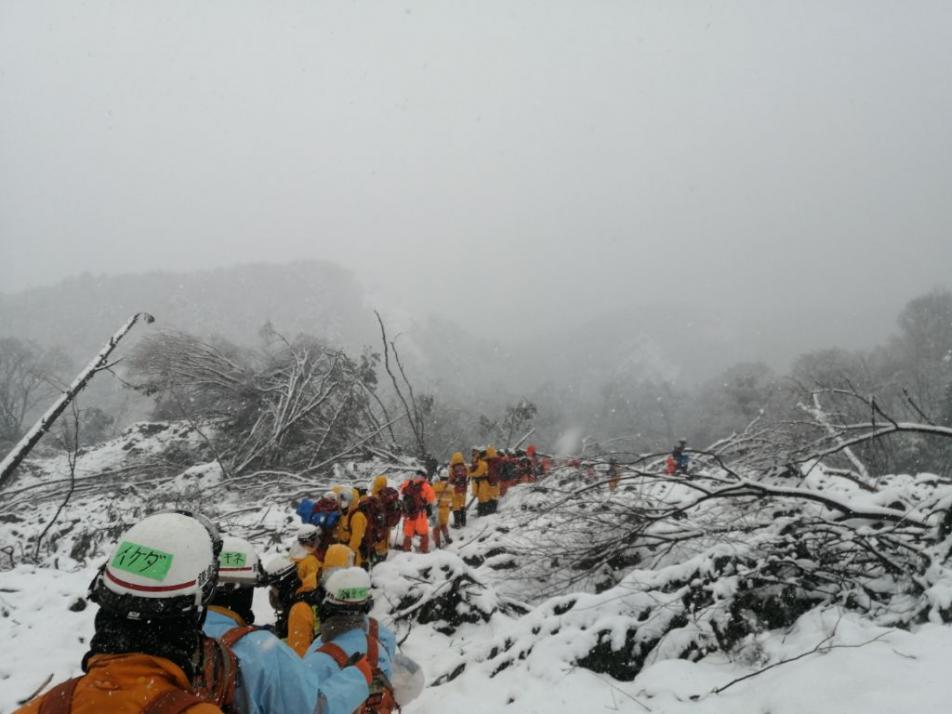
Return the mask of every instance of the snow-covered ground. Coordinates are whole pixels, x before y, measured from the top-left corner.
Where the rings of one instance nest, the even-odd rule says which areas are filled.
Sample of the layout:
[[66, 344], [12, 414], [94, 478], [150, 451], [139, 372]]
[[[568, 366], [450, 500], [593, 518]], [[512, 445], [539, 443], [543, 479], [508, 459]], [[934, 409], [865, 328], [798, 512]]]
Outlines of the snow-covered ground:
[[[877, 627], [850, 614], [829, 609], [806, 614], [790, 631], [767, 633], [749, 647], [747, 666], [715, 655], [694, 663], [681, 660], [664, 660], [647, 667], [634, 681], [625, 682], [566, 663], [556, 647], [517, 662], [491, 678], [491, 666], [474, 660], [459, 677], [442, 685], [428, 687], [421, 697], [403, 710], [408, 714], [484, 714], [501, 711], [548, 714], [555, 712], [656, 712], [670, 714], [940, 714], [949, 711], [952, 691], [948, 657], [952, 649], [952, 628], [928, 623], [913, 632]], [[94, 605], [78, 612], [70, 609], [84, 595], [95, 568], [86, 568], [71, 572], [24, 566], [0, 574], [0, 707], [0, 712], [9, 712], [51, 677], [54, 682], [80, 673], [78, 666], [92, 633]], [[466, 624], [448, 638], [427, 625], [414, 625], [402, 650], [421, 663], [428, 674], [442, 672], [461, 647], [474, 652], [503, 636], [519, 637], [520, 619], [497, 615], [486, 624]], [[823, 642], [821, 649], [796, 661], [780, 665], [715, 695], [711, 691], [765, 666], [812, 651]], [[407, 564], [441, 556], [398, 555]], [[267, 603], [260, 597], [255, 606], [263, 621], [268, 615]], [[385, 598], [378, 592], [379, 610]]]
[[[375, 615], [396, 630], [404, 652], [423, 666], [429, 685], [420, 698], [403, 709], [408, 714], [470, 714], [494, 712], [643, 712], [717, 714], [921, 714], [952, 711], [952, 678], [947, 676], [952, 627], [931, 623], [906, 630], [880, 626], [858, 614], [833, 607], [816, 608], [803, 615], [790, 627], [748, 635], [728, 656], [722, 652], [681, 660], [685, 642], [697, 633], [696, 613], [686, 610], [679, 581], [692, 572], [711, 574], [716, 551], [673, 565], [618, 574], [613, 587], [600, 592], [539, 593], [539, 569], [523, 568], [514, 539], [528, 512], [552, 497], [542, 489], [515, 487], [496, 516], [472, 520], [449, 548], [426, 555], [397, 553], [374, 570]], [[147, 461], [160, 455], [171, 437], [186, 443], [190, 436], [173, 428], [136, 427], [124, 438], [83, 456], [80, 475], [92, 485], [104, 473], [118, 473], [113, 490], [78, 490], [47, 538], [38, 566], [21, 564], [0, 572], [0, 712], [12, 712], [20, 698], [76, 674], [90, 638], [95, 607], [82, 599], [122, 520], [127, 525], [145, 512], [144, 502], [208, 506], [225, 530], [252, 539], [264, 554], [281, 550], [298, 524], [290, 504], [278, 498], [252, 500], [238, 489], [227, 488], [214, 464], [193, 468], [174, 478], [125, 474], [132, 450]], [[0, 546], [13, 545], [12, 560], [27, 561], [25, 542], [47, 523], [58, 501], [0, 512]], [[593, 670], [579, 664], [597, 644], [608, 642], [610, 652], [627, 650], [627, 661], [619, 654], [620, 671], [641, 651], [646, 666], [631, 681], [609, 675], [604, 661]], [[63, 462], [50, 460], [34, 463], [32, 473], [14, 485], [12, 499], [27, 499], [48, 480], [63, 479]], [[355, 464], [335, 472], [335, 479], [366, 483], [384, 464]], [[907, 498], [928, 487], [928, 477], [896, 479], [897, 489], [889, 498]], [[260, 623], [273, 619], [263, 590], [255, 602]], [[714, 587], [729, 591], [733, 580], [715, 573]], [[758, 671], [721, 692], [714, 691]], [[678, 486], [665, 486], [675, 499]], [[547, 537], [544, 527], [532, 537]]]

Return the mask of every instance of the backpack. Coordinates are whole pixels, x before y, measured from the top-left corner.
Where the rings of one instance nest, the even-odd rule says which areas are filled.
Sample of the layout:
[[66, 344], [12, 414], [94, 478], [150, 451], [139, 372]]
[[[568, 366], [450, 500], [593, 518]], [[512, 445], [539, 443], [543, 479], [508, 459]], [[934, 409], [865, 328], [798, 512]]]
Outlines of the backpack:
[[[239, 663], [231, 648], [243, 637], [258, 628], [251, 626], [239, 626], [231, 629], [218, 639], [203, 637], [203, 667], [193, 685], [194, 692], [177, 689], [166, 690], [147, 702], [141, 710], [141, 714], [180, 714], [199, 703], [215, 703], [226, 714], [235, 714], [239, 711], [235, 698], [236, 685], [239, 672]], [[49, 691], [39, 709], [39, 714], [69, 714], [72, 710], [72, 698], [82, 676], [64, 682]]]
[[[299, 602], [303, 602], [310, 607], [314, 613], [315, 628], [319, 627], [320, 617], [319, 613], [320, 605], [324, 595], [324, 588], [319, 585], [317, 590], [296, 594], [292, 590], [284, 592], [284, 597], [279, 595], [280, 605], [275, 607], [275, 623], [261, 628], [271, 631], [275, 636], [284, 641], [288, 640], [290, 614], [292, 607]], [[295, 579], [295, 583], [300, 582]]]
[[259, 628], [251, 625], [233, 627], [218, 638], [205, 637], [203, 641], [203, 665], [197, 679], [193, 684], [196, 693], [207, 701], [215, 702], [226, 714], [238, 714], [239, 710], [235, 697], [236, 684], [239, 672], [239, 662], [232, 648], [241, 638]]
[[340, 518], [340, 512], [338, 504], [331, 498], [322, 498], [316, 502], [304, 498], [297, 508], [297, 513], [301, 518], [303, 523], [308, 523], [319, 527], [326, 533], [333, 530]]
[[381, 489], [376, 496], [379, 500], [382, 506], [387, 527], [390, 528], [395, 527], [399, 522], [402, 516], [402, 510], [400, 500], [400, 493], [394, 488], [388, 486]]
[[370, 551], [372, 547], [387, 537], [387, 522], [382, 503], [377, 496], [367, 496], [358, 505], [357, 510], [365, 515], [367, 522], [366, 530], [360, 548], [366, 550], [365, 554]]
[[501, 467], [500, 458], [487, 459], [487, 479], [490, 485], [493, 486], [497, 485], [500, 479]]
[[[392, 685], [379, 666], [379, 624], [375, 618], [369, 618], [369, 624], [367, 636], [367, 650], [366, 657], [372, 671], [372, 680], [369, 686], [370, 694], [355, 714], [389, 714], [395, 710], [399, 712], [400, 708], [396, 701]], [[350, 664], [350, 659], [343, 649], [331, 642], [322, 645], [317, 651], [329, 655], [336, 663], [342, 669]]]
[[425, 509], [422, 491], [422, 485], [420, 482], [412, 481], [407, 483], [403, 490], [403, 511], [406, 517], [412, 520], [418, 516]]
[[[147, 702], [141, 710], [141, 714], [179, 714], [196, 705], [210, 702], [200, 696], [180, 689], [168, 689]], [[83, 675], [62, 683], [51, 689], [44, 698], [39, 708], [39, 714], [69, 714], [72, 710], [72, 700], [76, 688]]]
[[468, 475], [467, 467], [463, 464], [455, 464], [450, 469], [450, 481], [456, 491], [459, 492], [465, 493], [467, 485]]

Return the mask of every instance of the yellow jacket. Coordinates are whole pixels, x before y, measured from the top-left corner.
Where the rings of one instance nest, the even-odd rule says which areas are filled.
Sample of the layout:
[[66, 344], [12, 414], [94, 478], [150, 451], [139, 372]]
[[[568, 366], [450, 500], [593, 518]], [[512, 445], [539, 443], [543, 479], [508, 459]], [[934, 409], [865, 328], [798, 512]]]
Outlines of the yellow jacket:
[[436, 497], [436, 502], [437, 506], [440, 511], [449, 511], [452, 506], [453, 498], [453, 489], [447, 480], [437, 480], [432, 486], [434, 492]]
[[290, 555], [291, 559], [296, 563], [298, 580], [302, 584], [296, 589], [296, 594], [311, 592], [317, 589], [321, 564], [315, 554], [299, 551], [293, 548]]
[[303, 657], [314, 640], [318, 622], [314, 606], [300, 601], [293, 604], [288, 613], [288, 634], [287, 643], [299, 656]]
[[[480, 484], [486, 483], [486, 478], [488, 474], [488, 465], [486, 461], [482, 459], [478, 459], [475, 465], [470, 464], [468, 471], [468, 475], [472, 486], [472, 492], [474, 496], [478, 495], [480, 491]], [[482, 488], [488, 488], [488, 484]]]
[[362, 562], [359, 550], [367, 528], [367, 520], [365, 515], [358, 510], [358, 504], [356, 500], [352, 504], [350, 510], [342, 516], [337, 525], [337, 541], [347, 545], [354, 553], [358, 563]]
[[468, 474], [470, 479], [477, 479], [486, 477], [488, 473], [488, 465], [485, 459], [478, 459], [475, 465], [471, 463], [468, 468]]

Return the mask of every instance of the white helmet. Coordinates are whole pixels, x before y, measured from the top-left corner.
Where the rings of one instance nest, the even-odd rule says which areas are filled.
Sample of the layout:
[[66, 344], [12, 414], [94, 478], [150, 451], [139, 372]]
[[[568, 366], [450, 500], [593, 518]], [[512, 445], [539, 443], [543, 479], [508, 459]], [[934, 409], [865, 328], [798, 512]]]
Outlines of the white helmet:
[[320, 538], [322, 531], [318, 526], [311, 524], [304, 524], [297, 530], [297, 542], [303, 544], [313, 544]]
[[358, 567], [341, 568], [332, 574], [324, 584], [325, 592], [325, 602], [346, 606], [351, 605], [355, 606], [367, 604], [370, 600], [370, 593], [371, 583], [369, 574], [363, 569]]
[[339, 495], [339, 502], [342, 508], [348, 511], [354, 499], [354, 490], [350, 487], [345, 487]]
[[217, 579], [218, 561], [221, 543], [213, 527], [194, 517], [180, 513], [162, 513], [147, 517], [128, 530], [90, 586], [90, 598], [105, 609], [134, 620], [142, 620], [180, 617], [185, 613], [202, 610], [214, 593]]
[[253, 587], [258, 584], [260, 570], [258, 557], [251, 543], [243, 539], [225, 535], [223, 539], [222, 551], [219, 556], [218, 583], [232, 583], [241, 586]]
[[296, 573], [296, 565], [289, 557], [282, 555], [277, 555], [268, 559], [263, 565], [263, 571], [265, 580], [270, 583], [273, 583], [281, 580], [291, 573]]

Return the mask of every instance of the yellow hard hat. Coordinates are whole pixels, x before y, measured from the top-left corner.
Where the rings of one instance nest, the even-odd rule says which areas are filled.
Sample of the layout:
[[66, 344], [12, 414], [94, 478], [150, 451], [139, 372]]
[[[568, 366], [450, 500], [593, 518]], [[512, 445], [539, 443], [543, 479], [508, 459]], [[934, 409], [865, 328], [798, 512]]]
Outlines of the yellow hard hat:
[[465, 460], [462, 452], [454, 452], [451, 457], [450, 464], [453, 465], [457, 465], [464, 464]]

